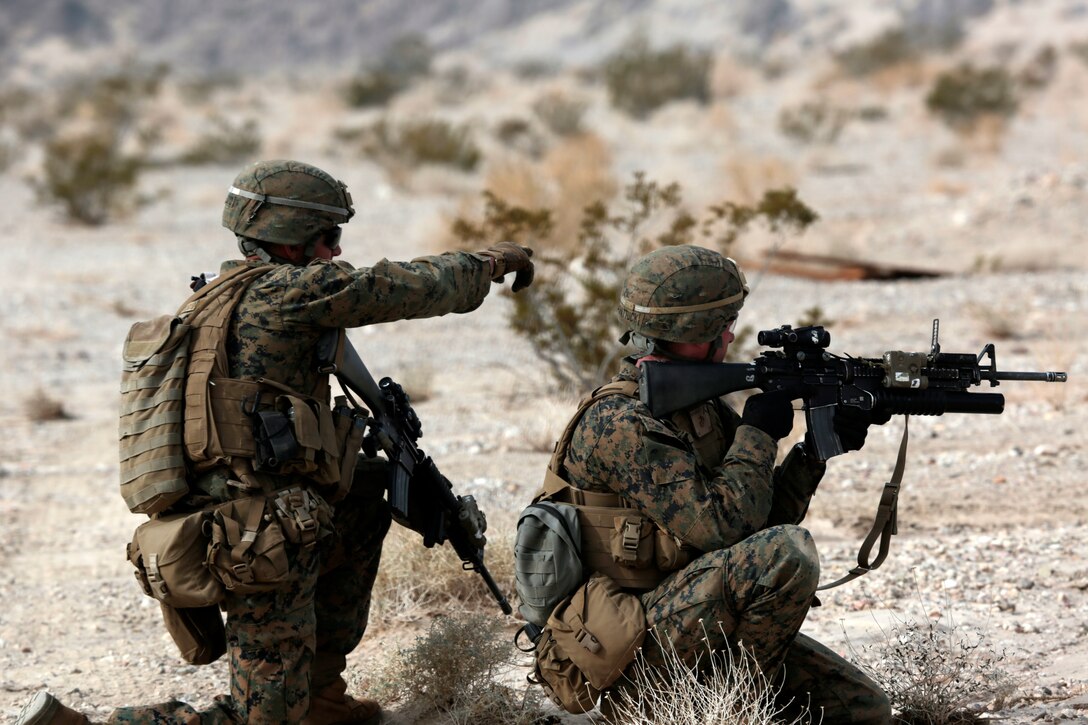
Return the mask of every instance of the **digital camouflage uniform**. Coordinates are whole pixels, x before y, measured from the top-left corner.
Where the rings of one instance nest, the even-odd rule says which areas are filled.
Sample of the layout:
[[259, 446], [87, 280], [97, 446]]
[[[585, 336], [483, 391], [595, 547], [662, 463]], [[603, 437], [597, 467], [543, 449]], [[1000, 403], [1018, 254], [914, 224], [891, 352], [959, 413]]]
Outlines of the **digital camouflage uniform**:
[[[347, 655], [357, 646], [366, 628], [372, 587], [377, 573], [383, 539], [390, 525], [381, 468], [358, 471], [350, 494], [334, 506], [334, 535], [326, 536], [314, 548], [287, 545], [298, 578], [286, 589], [242, 596], [228, 593], [226, 600], [228, 654], [231, 674], [230, 695], [218, 698], [214, 708], [199, 713], [183, 702], [114, 710], [109, 723], [199, 723], [240, 722], [285, 723], [302, 721], [308, 710], [310, 693], [338, 683]], [[491, 287], [487, 258], [470, 253], [454, 253], [402, 263], [383, 260], [370, 268], [353, 269], [345, 263], [315, 260], [306, 266], [278, 265], [251, 285], [235, 310], [227, 342], [232, 377], [277, 380], [303, 392], [317, 388], [319, 375], [313, 351], [318, 338], [329, 329], [471, 311], [479, 306]], [[197, 481], [189, 501], [180, 504], [194, 507], [246, 495], [228, 484], [229, 471], [211, 471]], [[300, 479], [284, 477], [282, 486], [297, 485]], [[224, 272], [241, 262], [226, 262]]]
[[[591, 403], [573, 429], [571, 441], [557, 473], [576, 489], [616, 494], [682, 543], [698, 551], [695, 559], [640, 596], [650, 625], [689, 664], [709, 648], [743, 647], [772, 683], [781, 686], [779, 702], [807, 706], [822, 723], [887, 723], [891, 716], [888, 700], [876, 684], [842, 658], [798, 632], [812, 603], [819, 578], [819, 559], [811, 535], [799, 526], [824, 471], [824, 464], [808, 460], [802, 446], [795, 447], [776, 468], [777, 441], [767, 429], [748, 422], [748, 404], [743, 419], [721, 400], [709, 401], [658, 420], [636, 395], [611, 394]], [[623, 287], [618, 314], [636, 345], [656, 359], [673, 357], [674, 344], [707, 345], [706, 360], [718, 360], [749, 289], [736, 263], [707, 248], [680, 245], [654, 251], [634, 263]], [[662, 646], [650, 636], [642, 647], [647, 664], [664, 665]], [[615, 380], [638, 381], [637, 357], [627, 358]], [[792, 428], [792, 411], [786, 398], [780, 398], [782, 414]]]
[[[812, 713], [823, 713], [823, 723], [883, 723], [891, 720], [887, 697], [858, 669], [816, 641], [798, 632], [812, 603], [819, 576], [819, 561], [812, 537], [799, 525], [824, 470], [823, 464], [808, 462], [799, 448], [793, 449], [780, 466], [774, 466], [777, 445], [765, 432], [739, 423], [739, 415], [717, 400], [657, 421], [637, 398], [613, 394], [590, 406], [575, 429], [564, 465], [567, 482], [579, 489], [618, 494], [673, 536], [704, 553], [641, 596], [649, 625], [671, 641], [678, 654], [689, 662], [708, 647], [721, 649], [729, 642], [742, 644], [766, 674], [781, 672], [783, 687], [779, 700], [808, 704]], [[647, 663], [664, 664], [659, 645], [649, 637], [643, 647]], [[637, 380], [638, 372], [629, 359], [615, 380]]]

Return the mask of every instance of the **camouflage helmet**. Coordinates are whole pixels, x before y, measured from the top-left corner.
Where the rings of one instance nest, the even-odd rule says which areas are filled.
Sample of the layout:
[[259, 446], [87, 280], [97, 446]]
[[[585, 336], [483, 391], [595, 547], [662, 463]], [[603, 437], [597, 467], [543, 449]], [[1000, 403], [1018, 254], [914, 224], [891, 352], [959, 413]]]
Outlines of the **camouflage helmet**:
[[325, 232], [336, 230], [354, 215], [351, 198], [344, 184], [320, 169], [302, 162], [287, 160], [271, 160], [252, 164], [239, 173], [228, 192], [223, 214], [223, 226], [235, 232], [238, 236], [259, 241], [294, 246], [305, 244], [312, 248]]
[[648, 341], [659, 340], [673, 342], [696, 343], [710, 342], [721, 336], [731, 321], [735, 320], [749, 291], [743, 274], [733, 260], [709, 249], [690, 245], [677, 245], [658, 249], [637, 260], [628, 273], [621, 293], [618, 314], [630, 334]]

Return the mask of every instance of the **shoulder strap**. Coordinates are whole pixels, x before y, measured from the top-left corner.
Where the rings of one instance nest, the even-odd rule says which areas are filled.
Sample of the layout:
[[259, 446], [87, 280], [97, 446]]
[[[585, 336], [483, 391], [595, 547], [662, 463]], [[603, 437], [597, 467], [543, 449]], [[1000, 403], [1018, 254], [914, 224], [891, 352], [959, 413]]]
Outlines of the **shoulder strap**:
[[247, 282], [268, 271], [274, 265], [262, 264], [245, 264], [234, 268], [227, 272], [220, 275], [193, 293], [181, 306], [177, 312], [177, 316], [186, 319], [193, 318], [206, 308], [208, 304], [228, 288], [243, 282]]
[[[533, 502], [568, 497], [572, 502], [586, 505], [617, 506], [619, 498], [616, 494], [598, 494], [573, 488], [560, 476], [560, 471], [573, 437], [574, 430], [590, 406], [605, 397], [618, 394], [633, 398], [638, 398], [638, 382], [633, 380], [616, 380], [600, 386], [580, 401], [579, 406], [558, 439], [545, 473], [545, 478], [542, 488], [534, 497]], [[600, 496], [601, 502], [590, 502]], [[562, 491], [570, 491], [561, 496]]]

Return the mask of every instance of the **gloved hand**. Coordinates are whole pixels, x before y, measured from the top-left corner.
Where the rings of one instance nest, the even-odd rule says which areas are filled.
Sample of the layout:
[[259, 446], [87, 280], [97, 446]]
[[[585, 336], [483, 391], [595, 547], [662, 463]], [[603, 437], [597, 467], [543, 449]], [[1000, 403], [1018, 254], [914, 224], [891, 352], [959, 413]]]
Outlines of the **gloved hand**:
[[839, 405], [835, 410], [833, 421], [834, 428], [844, 451], [857, 451], [863, 447], [867, 434], [868, 427], [873, 424], [882, 425], [890, 420], [890, 414], [885, 411], [864, 411], [854, 407]]
[[518, 245], [512, 242], [504, 241], [477, 253], [489, 257], [492, 261], [492, 282], [502, 282], [506, 273], [515, 273], [515, 277], [512, 287], [512, 291], [517, 292], [529, 286], [534, 278], [534, 266], [531, 258], [533, 251], [528, 247]]
[[794, 420], [794, 412], [792, 404], [793, 395], [790, 391], [780, 390], [773, 390], [752, 395], [746, 402], [742, 414], [741, 424], [753, 426], [765, 432], [776, 440], [786, 437], [792, 429]]

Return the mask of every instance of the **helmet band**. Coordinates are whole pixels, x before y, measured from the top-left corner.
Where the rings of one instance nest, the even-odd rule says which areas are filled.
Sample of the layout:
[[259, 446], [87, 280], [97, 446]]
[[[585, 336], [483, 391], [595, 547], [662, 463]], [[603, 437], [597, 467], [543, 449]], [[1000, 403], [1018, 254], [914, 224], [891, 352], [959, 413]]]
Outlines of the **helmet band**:
[[694, 305], [671, 307], [653, 307], [635, 304], [624, 298], [620, 300], [621, 305], [627, 310], [638, 313], [653, 314], [679, 314], [713, 309], [735, 303], [744, 299], [747, 293], [747, 288], [738, 293], [725, 299]]
[[317, 203], [259, 194], [231, 186], [228, 193], [260, 202], [335, 213], [345, 216], [349, 220], [353, 214], [348, 209]]

